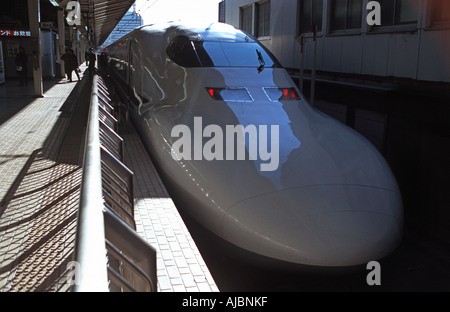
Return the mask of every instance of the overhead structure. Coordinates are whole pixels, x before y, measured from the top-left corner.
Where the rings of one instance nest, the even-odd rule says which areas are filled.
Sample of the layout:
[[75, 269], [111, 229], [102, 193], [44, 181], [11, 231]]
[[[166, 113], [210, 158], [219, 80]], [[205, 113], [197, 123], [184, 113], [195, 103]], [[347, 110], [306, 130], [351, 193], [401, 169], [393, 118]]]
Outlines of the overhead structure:
[[77, 1], [79, 4], [79, 12], [81, 16], [72, 26], [77, 28], [89, 41], [91, 45], [98, 47], [104, 42], [135, 1], [136, 0], [80, 0], [76, 1], [62, 0], [49, 0], [55, 5], [57, 5], [62, 8], [68, 13], [66, 17], [69, 22], [73, 23], [73, 20], [68, 19], [75, 16], [70, 12], [75, 12], [76, 7], [74, 5]]

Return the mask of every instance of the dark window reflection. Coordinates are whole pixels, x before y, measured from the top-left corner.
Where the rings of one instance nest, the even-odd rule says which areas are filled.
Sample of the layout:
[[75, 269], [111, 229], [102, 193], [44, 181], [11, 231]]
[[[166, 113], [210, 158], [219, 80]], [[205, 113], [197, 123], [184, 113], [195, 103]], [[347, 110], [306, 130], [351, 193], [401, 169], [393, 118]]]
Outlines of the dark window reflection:
[[179, 36], [170, 43], [167, 49], [168, 56], [177, 64], [184, 67], [260, 67], [261, 63], [258, 59], [258, 51], [261, 53], [266, 67], [280, 67], [280, 65], [270, 52], [261, 45], [256, 42], [227, 42], [213, 41], [191, 40], [184, 36]]

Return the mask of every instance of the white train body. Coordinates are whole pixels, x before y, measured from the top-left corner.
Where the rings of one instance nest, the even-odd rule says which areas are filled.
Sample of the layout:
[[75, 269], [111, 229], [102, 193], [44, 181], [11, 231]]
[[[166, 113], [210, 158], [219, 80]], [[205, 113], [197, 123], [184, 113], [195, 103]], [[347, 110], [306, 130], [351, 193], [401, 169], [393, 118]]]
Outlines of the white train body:
[[[288, 74], [266, 50], [253, 38], [226, 24], [217, 23], [204, 27], [190, 27], [173, 24], [141, 27], [109, 47], [106, 52], [109, 66], [129, 98], [131, 115], [157, 166], [172, 188], [187, 199], [188, 203], [184, 208], [204, 226], [230, 243], [257, 254], [297, 264], [333, 267], [360, 265], [386, 256], [396, 248], [402, 238], [403, 224], [402, 200], [397, 184], [385, 160], [367, 140], [348, 127], [312, 108], [301, 96]], [[245, 142], [246, 156], [244, 160], [225, 156], [231, 146], [224, 145], [221, 161], [219, 144], [210, 150], [213, 137], [224, 142], [230, 138], [214, 136], [208, 129], [223, 129], [223, 135], [229, 125], [256, 128], [258, 139], [269, 141], [267, 150], [278, 148], [277, 159], [263, 158], [263, 151], [256, 148], [257, 154], [250, 158], [250, 138]], [[200, 151], [192, 149], [192, 157], [174, 159], [173, 146], [180, 142], [181, 132], [176, 137], [172, 130], [178, 125], [191, 130], [192, 140], [214, 154], [219, 159], [210, 160]], [[237, 139], [233, 150], [240, 147]]]

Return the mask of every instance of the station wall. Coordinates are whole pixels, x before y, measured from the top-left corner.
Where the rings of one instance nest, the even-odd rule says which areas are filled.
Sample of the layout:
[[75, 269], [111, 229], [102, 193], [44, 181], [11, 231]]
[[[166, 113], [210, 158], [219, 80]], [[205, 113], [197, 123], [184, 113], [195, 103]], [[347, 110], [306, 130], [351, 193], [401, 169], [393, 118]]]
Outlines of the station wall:
[[[417, 20], [410, 23], [401, 23], [388, 26], [370, 27], [365, 20], [369, 10], [365, 9], [369, 0], [362, 0], [361, 23], [359, 28], [332, 31], [331, 15], [333, 0], [318, 0], [323, 2], [322, 21], [320, 30], [317, 35], [317, 55], [316, 70], [327, 72], [386, 77], [396, 77], [427, 81], [450, 82], [450, 10], [442, 15], [442, 21], [435, 22], [431, 16], [437, 6], [443, 10], [450, 5], [440, 0], [414, 0], [414, 9], [417, 15]], [[302, 57], [305, 70], [311, 70], [314, 56], [314, 41], [312, 32], [304, 32], [300, 29], [302, 0], [274, 0], [270, 1], [238, 0], [225, 0], [225, 22], [242, 29], [242, 8], [252, 7], [252, 34], [257, 36], [258, 20], [258, 6], [264, 3], [270, 2], [270, 35], [258, 38], [274, 53], [284, 67], [300, 69]], [[304, 41], [304, 52], [302, 56], [300, 46], [301, 36]], [[396, 0], [400, 4], [406, 1]], [[336, 1], [340, 4], [347, 1]]]

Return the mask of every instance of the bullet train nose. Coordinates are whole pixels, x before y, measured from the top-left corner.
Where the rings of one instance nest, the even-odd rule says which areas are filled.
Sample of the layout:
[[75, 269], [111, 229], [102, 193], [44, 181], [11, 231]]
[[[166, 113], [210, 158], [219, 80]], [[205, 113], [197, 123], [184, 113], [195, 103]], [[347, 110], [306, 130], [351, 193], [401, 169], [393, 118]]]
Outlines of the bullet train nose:
[[360, 211], [356, 212], [347, 212], [325, 213], [309, 216], [279, 225], [265, 233], [265, 237], [274, 245], [273, 252], [279, 257], [291, 262], [297, 262], [299, 257], [302, 259], [301, 263], [323, 266], [341, 266], [356, 265], [380, 259], [395, 248], [397, 240], [392, 237], [399, 237], [397, 220], [392, 216]]
[[335, 267], [357, 265], [380, 259], [393, 251], [401, 240], [403, 224], [400, 195], [393, 191], [365, 186], [349, 185], [318, 185], [320, 186], [297, 187], [259, 196], [237, 203], [230, 208], [223, 224], [224, 236], [237, 245], [256, 253], [294, 263], [310, 265]]

